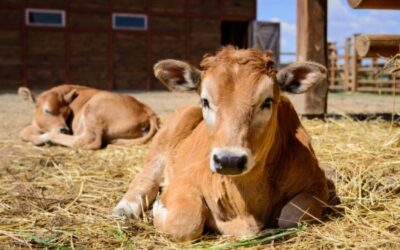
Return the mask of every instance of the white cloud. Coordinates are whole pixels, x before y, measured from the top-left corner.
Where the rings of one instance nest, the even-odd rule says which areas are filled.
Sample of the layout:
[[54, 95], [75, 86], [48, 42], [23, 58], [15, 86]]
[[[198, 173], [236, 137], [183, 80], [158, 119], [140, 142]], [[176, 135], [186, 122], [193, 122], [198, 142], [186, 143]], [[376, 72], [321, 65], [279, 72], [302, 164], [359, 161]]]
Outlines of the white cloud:
[[343, 44], [345, 39], [356, 33], [398, 33], [400, 25], [399, 13], [398, 11], [378, 10], [355, 10], [350, 7], [345, 0], [328, 0], [328, 39], [331, 41], [335, 41], [339, 44]]
[[293, 47], [296, 42], [296, 24], [287, 22], [279, 19], [280, 18], [274, 17], [270, 20], [273, 22], [280, 22], [281, 34], [281, 41], [280, 39], [281, 45], [280, 43], [281, 48], [281, 52], [294, 52], [295, 48]]

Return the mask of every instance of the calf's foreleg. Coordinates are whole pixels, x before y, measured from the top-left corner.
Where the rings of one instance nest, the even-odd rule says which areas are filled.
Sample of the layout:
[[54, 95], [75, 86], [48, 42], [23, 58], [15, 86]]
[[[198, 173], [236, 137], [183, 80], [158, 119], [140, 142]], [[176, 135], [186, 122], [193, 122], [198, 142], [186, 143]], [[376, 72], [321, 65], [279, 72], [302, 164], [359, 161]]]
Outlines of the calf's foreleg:
[[41, 133], [40, 130], [35, 127], [31, 125], [27, 125], [29, 126], [24, 127], [20, 133], [19, 135], [22, 140], [31, 142], [35, 145], [42, 145], [47, 142], [49, 141], [48, 135], [44, 133]]
[[186, 241], [195, 239], [201, 236], [204, 228], [206, 213], [206, 207], [199, 191], [191, 185], [183, 182], [173, 182], [161, 196], [160, 200], [156, 201], [153, 207], [154, 225], [173, 239], [177, 241]]
[[160, 155], [156, 156], [152, 155], [144, 167], [139, 174], [138, 173], [130, 184], [127, 191], [117, 205], [113, 210], [113, 214], [118, 216], [137, 217], [141, 215], [142, 211], [146, 211], [153, 202], [159, 190], [160, 185], [163, 179], [164, 163], [164, 158]]

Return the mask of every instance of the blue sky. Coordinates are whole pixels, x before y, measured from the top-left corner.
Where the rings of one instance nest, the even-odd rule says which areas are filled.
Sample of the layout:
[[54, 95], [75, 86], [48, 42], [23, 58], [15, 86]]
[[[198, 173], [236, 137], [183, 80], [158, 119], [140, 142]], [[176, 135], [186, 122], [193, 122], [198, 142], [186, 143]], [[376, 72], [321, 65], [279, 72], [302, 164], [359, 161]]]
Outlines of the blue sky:
[[[400, 11], [390, 10], [354, 10], [347, 4], [347, 0], [328, 0], [328, 40], [337, 42], [339, 46], [343, 45], [345, 38], [350, 36], [355, 33], [371, 33], [384, 34], [382, 33], [393, 34], [400, 34]], [[257, 0], [258, 8], [257, 19], [261, 21], [270, 21], [281, 22], [281, 52], [296, 52], [296, 0]], [[283, 62], [294, 58], [284, 57]]]

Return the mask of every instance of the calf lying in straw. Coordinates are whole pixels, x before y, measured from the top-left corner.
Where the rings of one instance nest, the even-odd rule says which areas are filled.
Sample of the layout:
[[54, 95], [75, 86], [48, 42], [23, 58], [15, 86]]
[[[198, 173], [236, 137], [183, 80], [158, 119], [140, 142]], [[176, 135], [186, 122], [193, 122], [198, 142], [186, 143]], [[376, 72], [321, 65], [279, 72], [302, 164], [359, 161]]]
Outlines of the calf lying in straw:
[[19, 88], [18, 93], [25, 100], [30, 100], [37, 104], [32, 122], [21, 131], [20, 136], [24, 141], [30, 141], [36, 145], [40, 145], [49, 142], [70, 147], [74, 147], [86, 149], [98, 149], [102, 146], [109, 143], [118, 144], [139, 144], [147, 142], [156, 132], [159, 126], [159, 122], [157, 117], [151, 109], [131, 96], [109, 92], [87, 87], [75, 85], [60, 85], [44, 92], [37, 97], [27, 88], [23, 87]]
[[326, 69], [321, 65], [310, 62], [293, 63], [277, 73], [269, 53], [263, 54], [254, 49], [242, 50], [226, 47], [213, 56], [206, 56], [201, 63], [202, 71], [184, 62], [175, 60], [164, 60], [156, 64], [154, 68], [156, 77], [173, 90], [191, 90], [196, 89], [199, 93], [202, 107], [194, 106], [188, 107], [174, 114], [155, 137], [144, 169], [134, 179], [125, 195], [115, 208], [113, 213], [130, 217], [139, 216], [155, 198], [161, 186], [161, 197], [153, 205], [154, 225], [176, 240], [191, 240], [200, 236], [205, 227], [222, 234], [235, 235], [245, 235], [254, 234], [265, 228], [278, 226], [284, 228], [296, 226], [299, 222], [318, 220], [328, 199], [327, 180], [319, 165], [310, 143], [310, 137], [302, 126], [293, 106], [281, 92], [302, 93], [306, 91], [325, 77]]

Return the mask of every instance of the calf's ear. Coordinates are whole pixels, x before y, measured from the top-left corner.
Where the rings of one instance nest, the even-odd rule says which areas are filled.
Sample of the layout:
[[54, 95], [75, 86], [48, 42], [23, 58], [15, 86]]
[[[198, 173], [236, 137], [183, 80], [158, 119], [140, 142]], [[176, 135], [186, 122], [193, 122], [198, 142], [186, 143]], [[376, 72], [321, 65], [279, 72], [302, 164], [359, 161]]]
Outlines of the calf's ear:
[[199, 84], [200, 80], [201, 71], [188, 63], [178, 60], [169, 59], [160, 61], [154, 65], [154, 74], [160, 81], [166, 85], [166, 87], [172, 91], [187, 91], [197, 89]]
[[77, 91], [76, 89], [72, 89], [72, 90], [65, 94], [63, 96], [64, 101], [68, 104], [70, 104], [75, 98], [76, 96], [77, 98]]
[[30, 101], [34, 103], [36, 102], [36, 100], [35, 96], [28, 88], [24, 87], [20, 87], [18, 90], [18, 94], [22, 100], [26, 101]]
[[323, 65], [313, 62], [299, 62], [288, 65], [277, 72], [277, 80], [279, 84], [281, 90], [286, 92], [299, 94], [305, 92], [318, 83], [323, 80], [326, 76], [327, 69]]

